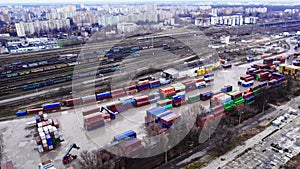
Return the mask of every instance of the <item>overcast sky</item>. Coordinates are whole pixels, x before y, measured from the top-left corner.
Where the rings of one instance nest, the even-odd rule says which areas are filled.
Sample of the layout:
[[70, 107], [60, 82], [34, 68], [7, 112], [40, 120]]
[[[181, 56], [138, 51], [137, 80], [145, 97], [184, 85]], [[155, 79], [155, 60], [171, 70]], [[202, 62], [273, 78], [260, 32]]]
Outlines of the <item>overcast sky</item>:
[[[92, 3], [96, 2], [101, 3], [105, 3], [110, 2], [108, 3], [115, 2], [162, 2], [161, 0], [48, 0], [50, 1], [42, 0], [7, 0], [9, 1], [4, 0], [0, 0], [0, 4], [14, 3], [16, 4], [33, 3], [37, 4], [38, 3], [74, 3], [72, 4], [77, 3], [77, 4], [84, 3]], [[279, 2], [286, 3], [290, 3], [288, 4], [295, 3], [299, 3], [300, 0], [249, 0], [251, 1], [247, 0], [164, 0], [163, 2], [207, 2], [225, 2], [223, 3], [230, 2], [245, 3], [249, 4], [249, 3], [253, 4], [264, 3], [274, 2], [281, 3]]]

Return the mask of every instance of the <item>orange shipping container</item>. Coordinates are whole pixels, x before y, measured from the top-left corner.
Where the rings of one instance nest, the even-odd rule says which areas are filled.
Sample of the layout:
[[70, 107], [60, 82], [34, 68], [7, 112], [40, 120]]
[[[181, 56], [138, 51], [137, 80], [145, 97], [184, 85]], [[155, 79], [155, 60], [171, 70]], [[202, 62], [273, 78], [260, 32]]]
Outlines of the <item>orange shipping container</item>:
[[175, 89], [172, 87], [167, 87], [165, 88], [160, 88], [160, 92], [165, 93], [173, 92]]

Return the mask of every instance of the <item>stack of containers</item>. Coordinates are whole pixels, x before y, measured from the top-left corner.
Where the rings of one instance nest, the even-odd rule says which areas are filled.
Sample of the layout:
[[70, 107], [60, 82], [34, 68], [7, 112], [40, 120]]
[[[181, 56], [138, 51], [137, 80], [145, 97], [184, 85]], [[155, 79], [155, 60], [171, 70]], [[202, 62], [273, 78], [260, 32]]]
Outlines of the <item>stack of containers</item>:
[[149, 83], [151, 90], [153, 88], [160, 87], [160, 81], [158, 80], [153, 80], [149, 82]]
[[136, 105], [135, 106], [139, 107], [144, 106], [150, 104], [150, 102], [149, 97], [145, 95], [145, 96], [134, 97], [135, 102], [136, 100]]
[[231, 92], [233, 88], [232, 87], [231, 85], [226, 85], [228, 86], [223, 86], [225, 87], [221, 88], [221, 92], [225, 93], [230, 92]]
[[253, 73], [250, 73], [250, 75], [255, 77], [257, 74], [264, 72], [262, 69], [260, 69], [258, 70], [253, 71]]
[[211, 99], [212, 95], [213, 97], [213, 92], [211, 91], [203, 93], [200, 94], [200, 99], [201, 101], [205, 101]]
[[256, 85], [252, 87], [248, 90], [254, 93], [254, 96], [256, 96], [260, 94], [259, 91], [260, 93], [260, 85]]
[[85, 96], [81, 98], [82, 100], [82, 102], [83, 104], [96, 103], [96, 96], [94, 95], [88, 95], [90, 96]]
[[187, 92], [190, 91], [197, 89], [196, 85], [196, 81], [194, 80], [191, 80], [183, 82], [183, 85], [185, 85], [185, 89]]
[[256, 69], [258, 68], [247, 68], [246, 74], [248, 74], [253, 75], [254, 71], [258, 70]]
[[269, 66], [273, 64], [273, 60], [275, 59], [271, 58], [266, 58], [264, 59], [263, 60], [263, 64], [265, 64]]
[[200, 79], [196, 79], [196, 84], [195, 84], [198, 89], [205, 88], [207, 86], [205, 80], [204, 82], [204, 78], [198, 78]]
[[256, 80], [260, 81], [258, 82], [263, 82], [268, 80], [269, 78], [270, 73], [268, 72], [263, 72], [261, 73], [256, 75]]
[[61, 106], [59, 102], [55, 103], [45, 104], [43, 106], [43, 110], [46, 112], [47, 111], [60, 110], [61, 108]]
[[191, 96], [188, 97], [188, 103], [190, 104], [200, 101], [200, 95], [198, 94]]
[[167, 87], [163, 88], [160, 88], [159, 93], [160, 91], [160, 97], [163, 99], [170, 97], [176, 94], [175, 89], [172, 87]]
[[160, 123], [163, 129], [164, 128], [170, 128], [175, 121], [179, 118], [180, 118], [180, 116], [174, 113], [170, 113], [170, 114], [164, 116], [160, 118]]
[[198, 124], [199, 127], [203, 127], [205, 124], [209, 124], [211, 122], [215, 120], [215, 118], [213, 114], [210, 114], [206, 116], [201, 118], [201, 119]]
[[174, 88], [174, 89], [176, 93], [180, 92], [185, 91], [185, 85], [181, 83], [177, 83], [175, 84], [170, 85]]
[[84, 117], [84, 128], [88, 131], [90, 131], [96, 129], [100, 127], [103, 127], [105, 124], [104, 119], [101, 113], [95, 113], [85, 116]]
[[163, 100], [159, 100], [156, 104], [158, 105], [156, 106], [161, 106], [165, 108], [165, 109], [169, 109], [172, 108], [172, 99], [165, 99]]
[[145, 80], [143, 81], [139, 81], [136, 87], [137, 87], [137, 90], [140, 91], [146, 90], [150, 88], [150, 85], [149, 80]]
[[254, 94], [253, 92], [245, 92], [243, 96], [243, 97], [245, 100], [245, 105], [249, 105], [253, 104], [255, 100], [253, 99], [255, 99]]
[[106, 105], [107, 109], [108, 109], [113, 112], [117, 112], [120, 113], [124, 112], [125, 108], [126, 109], [122, 104], [122, 102], [118, 101], [113, 101], [115, 102], [111, 102]]
[[210, 106], [213, 107], [218, 106], [216, 105], [224, 104], [224, 103], [229, 101], [231, 100], [231, 96], [229, 96], [224, 93], [219, 93], [221, 94], [214, 95], [211, 99]]
[[219, 105], [212, 108], [211, 109], [212, 116], [213, 114], [215, 119], [216, 119], [224, 117], [225, 113], [224, 115], [224, 110], [225, 110], [222, 104]]
[[108, 92], [105, 92], [96, 94], [96, 100], [99, 101], [111, 98], [111, 94], [108, 90]]
[[140, 139], [136, 138], [132, 138], [127, 141], [126, 141], [122, 144], [122, 148], [124, 155], [126, 155], [128, 157], [133, 157], [133, 156], [138, 154], [139, 153], [143, 150], [144, 150], [144, 146], [142, 144]]
[[137, 87], [136, 89], [136, 85], [133, 85], [129, 86], [124, 88], [124, 89], [126, 93], [126, 94], [130, 95], [138, 92]]
[[65, 102], [67, 107], [71, 107], [75, 105], [81, 105], [82, 103], [82, 102], [81, 98], [73, 98], [75, 99], [71, 99], [65, 100]]
[[116, 98], [121, 97], [126, 95], [125, 91], [121, 88], [121, 89], [112, 90], [111, 92], [111, 96], [112, 98]]
[[[248, 77], [245, 78], [244, 77], [242, 78], [241, 76], [241, 83], [242, 87], [249, 87], [254, 85], [254, 77], [252, 76]], [[248, 76], [247, 74], [246, 76]]]
[[135, 105], [136, 105], [136, 101], [135, 101], [133, 96], [131, 95], [127, 95], [129, 96], [126, 96], [119, 98], [119, 101], [121, 101], [123, 106], [127, 108], [132, 108], [134, 104]]
[[278, 72], [282, 74], [286, 75], [296, 80], [300, 80], [300, 66], [291, 65], [287, 65], [283, 64], [279, 66], [279, 68]]
[[213, 84], [214, 78], [214, 74], [210, 73], [212, 74], [204, 74], [204, 76], [203, 76], [206, 83], [206, 85], [210, 85]]
[[158, 107], [151, 108], [146, 111], [146, 115], [145, 120], [147, 126], [149, 122], [154, 122], [156, 119], [156, 115], [160, 114], [167, 111], [166, 110], [166, 109], [161, 106], [156, 106]]
[[53, 143], [59, 142], [59, 134], [57, 130], [57, 127], [59, 127], [58, 123], [56, 119], [48, 119], [47, 114], [45, 114], [41, 112], [39, 112], [39, 115], [36, 115], [35, 118], [37, 126], [38, 133], [39, 133], [35, 140], [38, 146], [38, 151], [41, 153], [45, 151], [53, 150], [54, 146], [53, 147]]
[[86, 110], [82, 112], [82, 115], [85, 116], [95, 113], [100, 112], [100, 109], [97, 107], [89, 110]]
[[232, 92], [227, 95], [230, 95], [232, 100], [234, 101], [234, 105], [236, 108], [240, 108], [244, 106], [244, 100], [242, 96], [242, 92], [236, 91], [237, 92]]
[[178, 93], [174, 96], [172, 98], [172, 103], [174, 107], [178, 107], [182, 105], [187, 103], [185, 99], [185, 92], [181, 92], [179, 93]]

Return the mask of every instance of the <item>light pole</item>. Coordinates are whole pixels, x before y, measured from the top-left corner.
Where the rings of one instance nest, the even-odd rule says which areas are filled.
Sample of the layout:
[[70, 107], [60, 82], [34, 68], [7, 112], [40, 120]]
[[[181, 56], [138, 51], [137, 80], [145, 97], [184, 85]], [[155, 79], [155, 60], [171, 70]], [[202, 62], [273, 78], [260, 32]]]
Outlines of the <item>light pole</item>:
[[168, 158], [167, 160], [168, 156], [167, 158], [168, 149], [171, 147], [169, 146], [167, 146], [167, 149], [165, 153], [165, 163], [167, 163], [167, 162]]

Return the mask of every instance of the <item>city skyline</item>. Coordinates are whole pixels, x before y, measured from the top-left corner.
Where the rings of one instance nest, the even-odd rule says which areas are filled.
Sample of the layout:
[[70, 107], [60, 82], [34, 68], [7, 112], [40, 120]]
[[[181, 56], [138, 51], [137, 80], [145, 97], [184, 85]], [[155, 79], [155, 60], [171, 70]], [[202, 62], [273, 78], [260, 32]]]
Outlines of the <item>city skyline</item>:
[[208, 5], [217, 4], [237, 4], [241, 5], [260, 4], [270, 4], [268, 5], [277, 4], [293, 4], [295, 5], [300, 4], [299, 1], [295, 0], [291, 0], [287, 2], [283, 0], [272, 0], [252, 1], [250, 2], [246, 0], [232, 0], [224, 1], [212, 0], [208, 1], [202, 0], [198, 1], [192, 0], [183, 0], [185, 1], [177, 0], [166, 0], [162, 2], [158, 0], [150, 0], [152, 1], [146, 0], [141, 1], [135, 0], [116, 0], [112, 1], [106, 0], [52, 0], [51, 2], [40, 0], [12, 0], [8, 2], [6, 1], [0, 1], [0, 5], [4, 5], [9, 4], [7, 5], [26, 4], [96, 4], [107, 3], [111, 4], [118, 3], [173, 3], [171, 2], [178, 3], [193, 3], [210, 4]]

